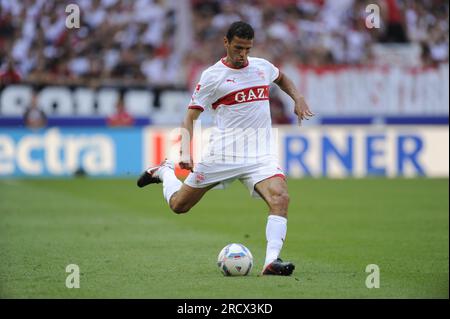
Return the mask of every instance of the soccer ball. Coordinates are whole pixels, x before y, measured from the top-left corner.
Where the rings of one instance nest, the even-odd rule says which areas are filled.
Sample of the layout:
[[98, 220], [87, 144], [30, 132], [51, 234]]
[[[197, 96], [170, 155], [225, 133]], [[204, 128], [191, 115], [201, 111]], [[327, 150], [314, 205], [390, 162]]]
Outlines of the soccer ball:
[[233, 243], [224, 247], [220, 252], [218, 256], [217, 264], [224, 276], [245, 276], [249, 274], [253, 266], [253, 257], [249, 249], [243, 245], [237, 243]]

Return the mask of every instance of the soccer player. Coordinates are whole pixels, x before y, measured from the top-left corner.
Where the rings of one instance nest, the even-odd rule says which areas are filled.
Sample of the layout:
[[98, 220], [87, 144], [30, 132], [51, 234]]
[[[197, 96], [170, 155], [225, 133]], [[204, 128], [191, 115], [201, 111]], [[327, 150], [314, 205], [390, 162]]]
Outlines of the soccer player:
[[273, 138], [269, 100], [269, 85], [274, 82], [295, 101], [294, 112], [300, 121], [307, 119], [313, 115], [304, 99], [297, 91], [292, 81], [275, 66], [264, 59], [248, 56], [253, 44], [254, 30], [249, 24], [239, 21], [231, 24], [224, 39], [226, 56], [203, 72], [191, 100], [183, 124], [192, 141], [194, 122], [206, 108], [215, 115], [216, 126], [209, 144], [210, 149], [202, 159], [194, 165], [191, 155], [179, 163], [180, 167], [191, 171], [183, 184], [174, 174], [174, 162], [166, 159], [160, 166], [148, 168], [136, 182], [140, 188], [152, 183], [163, 183], [163, 194], [171, 209], [177, 214], [186, 213], [201, 199], [206, 192], [215, 187], [223, 187], [237, 179], [246, 185], [254, 197], [262, 197], [270, 208], [266, 229], [267, 246], [265, 262], [261, 274], [290, 276], [296, 266], [290, 262], [283, 262], [279, 257], [287, 231], [287, 219], [289, 200], [287, 185], [284, 174], [278, 165], [278, 160], [271, 147], [267, 147], [267, 141]]

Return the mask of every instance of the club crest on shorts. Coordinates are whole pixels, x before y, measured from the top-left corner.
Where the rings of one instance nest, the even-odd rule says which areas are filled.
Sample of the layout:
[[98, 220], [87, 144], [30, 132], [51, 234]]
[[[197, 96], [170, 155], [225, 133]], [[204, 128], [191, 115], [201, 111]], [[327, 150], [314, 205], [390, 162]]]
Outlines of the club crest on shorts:
[[205, 179], [205, 175], [203, 173], [199, 172], [195, 172], [195, 180], [197, 184], [198, 184], [204, 181]]

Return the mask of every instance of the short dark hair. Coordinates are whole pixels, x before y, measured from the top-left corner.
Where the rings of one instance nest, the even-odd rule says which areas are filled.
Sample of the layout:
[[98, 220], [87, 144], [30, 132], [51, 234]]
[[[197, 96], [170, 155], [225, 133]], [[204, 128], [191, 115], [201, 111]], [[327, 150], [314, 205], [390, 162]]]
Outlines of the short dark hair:
[[237, 21], [233, 23], [232, 23], [229, 28], [226, 35], [227, 39], [231, 42], [234, 36], [244, 39], [252, 40], [254, 37], [254, 30], [251, 25], [245, 22], [241, 21]]

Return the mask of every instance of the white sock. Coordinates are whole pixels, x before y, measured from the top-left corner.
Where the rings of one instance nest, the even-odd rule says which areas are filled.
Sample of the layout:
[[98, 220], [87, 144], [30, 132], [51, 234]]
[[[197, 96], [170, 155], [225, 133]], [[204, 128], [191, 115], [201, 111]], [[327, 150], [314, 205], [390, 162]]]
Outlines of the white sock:
[[182, 186], [182, 182], [176, 177], [173, 169], [167, 167], [164, 167], [160, 170], [159, 174], [160, 178], [163, 182], [163, 193], [164, 197], [170, 206], [170, 199], [174, 193], [178, 191], [181, 187]]
[[266, 228], [266, 237], [267, 241], [266, 256], [264, 268], [273, 261], [277, 259], [279, 255], [283, 245], [286, 236], [287, 228], [287, 219], [281, 216], [275, 215], [269, 215]]

